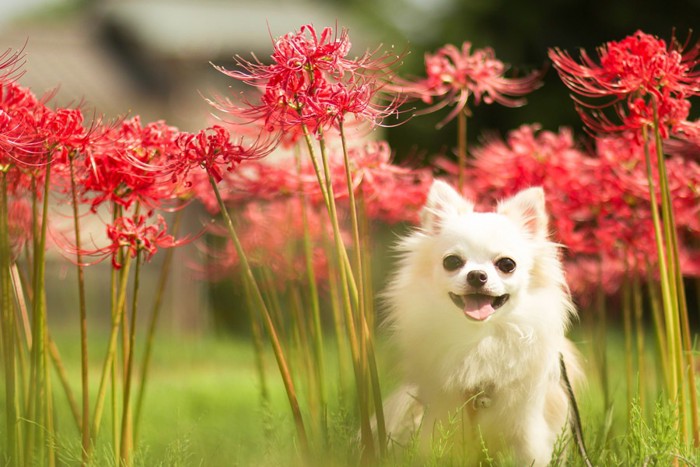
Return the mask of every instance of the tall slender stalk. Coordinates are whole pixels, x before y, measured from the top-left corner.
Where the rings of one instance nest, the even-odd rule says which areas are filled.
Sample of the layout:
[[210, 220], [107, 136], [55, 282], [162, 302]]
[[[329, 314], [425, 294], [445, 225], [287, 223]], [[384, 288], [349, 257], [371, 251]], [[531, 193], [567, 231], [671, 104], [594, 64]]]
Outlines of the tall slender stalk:
[[117, 340], [122, 319], [124, 313], [126, 297], [127, 279], [131, 263], [131, 258], [128, 254], [123, 261], [122, 268], [119, 272], [122, 278], [119, 284], [118, 292], [116, 293], [114, 302], [115, 308], [112, 317], [111, 329], [106, 356], [103, 361], [103, 366], [96, 399], [91, 432], [93, 438], [96, 438], [99, 432], [102, 414], [107, 387], [107, 380], [112, 371], [117, 344]]
[[88, 457], [90, 449], [90, 410], [89, 387], [89, 366], [87, 334], [87, 310], [85, 294], [84, 269], [82, 262], [80, 222], [79, 223], [78, 201], [74, 167], [74, 161], [75, 153], [71, 153], [68, 158], [69, 163], [74, 229], [75, 235], [78, 290], [80, 318], [81, 368], [82, 410], [81, 424], [82, 456], [82, 465], [88, 464]]
[[276, 330], [260, 290], [232, 221], [220, 193], [214, 177], [208, 172], [209, 180], [215, 195], [228, 231], [237, 253], [243, 269], [243, 279], [248, 282], [256, 308], [262, 313], [266, 330], [270, 339], [290, 405], [295, 423], [303, 457], [309, 458], [309, 444], [292, 377]]
[[258, 316], [252, 312], [255, 306], [254, 302], [248, 281], [243, 281], [244, 291], [246, 302], [246, 308], [250, 322], [253, 342], [255, 363], [258, 374], [258, 378], [260, 383], [260, 390], [261, 402], [265, 408], [269, 404], [270, 398], [266, 375], [263, 339], [263, 335], [258, 320]]
[[121, 436], [120, 455], [122, 464], [127, 465], [132, 465], [132, 445], [130, 425], [131, 417], [131, 392], [134, 361], [136, 329], [136, 324], [142, 260], [141, 250], [136, 254], [132, 296], [128, 354], [125, 366], [125, 380], [123, 396], [121, 424]]
[[10, 465], [19, 464], [19, 428], [16, 370], [16, 356], [15, 352], [16, 344], [15, 334], [14, 309], [12, 299], [12, 289], [10, 277], [11, 259], [8, 220], [9, 205], [8, 198], [6, 172], [1, 170], [0, 175], [0, 313], [0, 328], [2, 332], [2, 350], [5, 386], [5, 402], [6, 432], [5, 449], [6, 455], [3, 461]]
[[[155, 291], [155, 297], [151, 312], [142, 362], [141, 367], [139, 391], [137, 395], [133, 419], [133, 432], [134, 448], [138, 442], [139, 428], [148, 375], [150, 368], [155, 333], [162, 305], [163, 298], [168, 280], [170, 276], [171, 266], [175, 249], [173, 248], [168, 248], [165, 253]], [[175, 213], [171, 230], [173, 237], [177, 237], [180, 227], [183, 215], [182, 206], [179, 206]]]
[[633, 339], [632, 314], [632, 302], [629, 267], [626, 272], [622, 289], [622, 304], [623, 316], [624, 336], [626, 379], [626, 403], [627, 421], [630, 422], [632, 417], [632, 406], [635, 400], [634, 393], [634, 387], [635, 383], [634, 372]]
[[[638, 393], [640, 414], [644, 412], [647, 399], [646, 394], [648, 384], [646, 375], [647, 373], [646, 362], [645, 341], [643, 315], [643, 307], [640, 280], [639, 276], [635, 274], [632, 279], [632, 304], [635, 328], [637, 360], [638, 360], [637, 367], [638, 372], [637, 376], [639, 389]], [[638, 272], [639, 268], [636, 264], [634, 270]]]
[[[678, 296], [676, 292], [677, 284], [675, 277], [675, 263], [678, 258], [673, 258], [672, 247], [668, 236], [670, 229], [669, 211], [664, 213], [663, 222], [659, 213], [659, 206], [656, 194], [656, 188], [653, 177], [653, 170], [648, 129], [645, 125], [642, 129], [647, 177], [650, 195], [652, 218], [658, 259], [659, 277], [661, 288], [661, 300], [664, 317], [670, 365], [667, 374], [666, 388], [669, 396], [676, 408], [678, 416], [677, 427], [681, 441], [685, 442], [687, 435], [684, 377], [683, 365], [682, 338], [679, 313]], [[664, 194], [664, 175], [659, 173], [662, 197], [662, 210], [666, 211], [665, 203], [668, 193]], [[657, 159], [659, 171], [664, 164], [663, 153], [657, 149]]]
[[363, 457], [371, 459], [375, 457], [374, 443], [371, 430], [369, 410], [363, 396], [367, 380], [367, 369], [363, 365], [360, 343], [355, 326], [354, 306], [358, 305], [359, 299], [356, 285], [348, 259], [346, 250], [343, 244], [339, 224], [325, 142], [323, 134], [319, 134], [319, 143], [323, 172], [320, 172], [311, 137], [306, 126], [302, 126], [311, 158], [324, 198], [333, 230], [335, 253], [339, 269], [341, 290], [342, 305], [352, 356], [357, 394], [359, 398], [360, 425], [361, 437], [363, 448]]
[[28, 418], [32, 422], [28, 428], [28, 435], [25, 440], [26, 450], [25, 463], [33, 463], [34, 447], [38, 446], [39, 458], [36, 462], [50, 464], [54, 458], [54, 446], [53, 441], [47, 445], [47, 440], [51, 440], [53, 434], [50, 430], [50, 410], [48, 387], [47, 353], [46, 349], [47, 339], [45, 278], [45, 255], [48, 219], [49, 194], [51, 171], [51, 162], [46, 162], [41, 217], [41, 223], [38, 227], [38, 239], [35, 239], [33, 290], [33, 328], [32, 367], [30, 388], [31, 394], [30, 408]]
[[643, 126], [642, 130], [643, 136], [647, 179], [650, 196], [650, 204], [655, 235], [661, 291], [661, 307], [664, 317], [666, 336], [666, 341], [669, 351], [669, 370], [667, 374], [666, 388], [671, 398], [677, 397], [679, 385], [678, 378], [678, 362], [675, 356], [675, 350], [677, 346], [677, 335], [675, 323], [676, 313], [674, 313], [673, 300], [668, 279], [668, 272], [665, 245], [659, 212], [652, 167], [647, 128]]
[[50, 335], [48, 335], [47, 347], [51, 361], [57, 373], [70, 407], [70, 408], [79, 433], [82, 429], [81, 424], [81, 413], [70, 385], [69, 377], [61, 358], [58, 348]]
[[458, 187], [460, 192], [462, 192], [465, 184], [465, 178], [467, 154], [467, 124], [468, 110], [466, 106], [458, 114], [458, 151], [457, 155], [458, 163]]
[[[327, 398], [325, 384], [325, 367], [323, 341], [323, 332], [321, 324], [321, 314], [316, 275], [313, 263], [313, 248], [309, 226], [308, 211], [308, 202], [306, 194], [300, 186], [299, 193], [300, 206], [302, 217], [302, 223], [304, 231], [303, 240], [303, 248], [305, 263], [306, 278], [308, 283], [308, 298], [310, 302], [313, 327], [312, 331], [314, 348], [315, 368], [315, 377], [319, 399], [323, 420], [323, 425], [324, 439], [326, 436]], [[298, 175], [301, 174], [301, 157], [297, 152], [296, 157]]]
[[[692, 346], [683, 274], [681, 269], [678, 237], [663, 149], [661, 133], [659, 126], [657, 99], [653, 97], [654, 135], [662, 201], [662, 215], [666, 237], [668, 242], [667, 246], [669, 259], [669, 279], [675, 294], [679, 322], [680, 346], [683, 353], [679, 358], [680, 368], [679, 380], [686, 379], [682, 369], [687, 367], [687, 388], [690, 399], [691, 429], [694, 447], [700, 446], [700, 421], [698, 413], [698, 406], [695, 371], [695, 364], [692, 357]], [[688, 363], [683, 362], [687, 357]]]
[[352, 175], [343, 122], [341, 118], [338, 124], [342, 144], [347, 188], [349, 195], [349, 201], [356, 260], [356, 272], [358, 279], [358, 295], [359, 293], [357, 320], [362, 337], [361, 356], [365, 362], [362, 367], [368, 366], [368, 381], [375, 409], [377, 428], [377, 434], [380, 453], [383, 457], [386, 453], [387, 439], [379, 379], [374, 351], [373, 334], [367, 323], [368, 319], [373, 322], [373, 316], [370, 320], [368, 316], [373, 307], [368, 307], [369, 298], [365, 293], [368, 286], [366, 279], [368, 275], [367, 267], [363, 257], [363, 251], [369, 246], [361, 239], [358, 208], [355, 197]]

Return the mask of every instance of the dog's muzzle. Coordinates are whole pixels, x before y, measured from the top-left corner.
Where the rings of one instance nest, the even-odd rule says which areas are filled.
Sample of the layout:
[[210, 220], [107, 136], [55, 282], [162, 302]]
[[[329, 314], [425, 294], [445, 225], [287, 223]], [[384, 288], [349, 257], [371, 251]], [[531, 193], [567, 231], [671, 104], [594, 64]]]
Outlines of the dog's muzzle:
[[449, 296], [455, 305], [460, 308], [467, 317], [477, 321], [483, 321], [487, 319], [508, 301], [509, 294], [495, 296], [478, 293], [459, 295], [449, 292]]

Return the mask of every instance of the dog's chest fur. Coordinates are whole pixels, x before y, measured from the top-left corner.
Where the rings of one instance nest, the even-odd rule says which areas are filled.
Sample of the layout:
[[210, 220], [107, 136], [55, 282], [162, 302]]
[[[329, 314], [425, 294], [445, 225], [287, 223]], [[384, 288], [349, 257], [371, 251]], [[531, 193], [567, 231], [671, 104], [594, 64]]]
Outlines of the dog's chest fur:
[[413, 347], [411, 363], [408, 369], [410, 379], [424, 391], [435, 393], [458, 393], [467, 395], [488, 392], [491, 398], [503, 392], [525, 393], [544, 380], [549, 380], [548, 374], [556, 368], [556, 361], [552, 361], [551, 338], [541, 340], [537, 329], [519, 327], [512, 322], [470, 335], [464, 332], [463, 326], [446, 328], [451, 330], [447, 334], [444, 327], [436, 330], [432, 325], [413, 330], [422, 335], [413, 340], [433, 343], [429, 346], [423, 345]]

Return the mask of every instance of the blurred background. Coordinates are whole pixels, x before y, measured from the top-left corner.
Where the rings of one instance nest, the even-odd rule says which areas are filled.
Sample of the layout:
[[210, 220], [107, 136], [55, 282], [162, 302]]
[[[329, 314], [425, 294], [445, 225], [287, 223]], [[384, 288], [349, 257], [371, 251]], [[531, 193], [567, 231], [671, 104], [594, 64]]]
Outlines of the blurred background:
[[[449, 43], [457, 45], [469, 40], [476, 47], [493, 47], [498, 58], [521, 72], [547, 67], [547, 50], [555, 46], [575, 53], [578, 48], [593, 49], [607, 41], [618, 40], [639, 29], [668, 40], [674, 33], [683, 42], [700, 21], [700, 0], [623, 0], [541, 0], [537, 2], [506, 0], [259, 0], [254, 2], [234, 0], [0, 0], [0, 49], [25, 49], [26, 57], [25, 73], [19, 81], [39, 95], [55, 89], [54, 104], [65, 106], [83, 102], [86, 109], [107, 118], [140, 115], [144, 123], [160, 119], [189, 132], [201, 129], [211, 122], [210, 108], [202, 97], [230, 93], [230, 80], [214, 70], [210, 63], [231, 68], [235, 54], [248, 59], [252, 52], [264, 62], [270, 51], [273, 38], [298, 29], [302, 24], [313, 23], [319, 31], [325, 26], [349, 28], [353, 56], [382, 44], [404, 54], [404, 62], [399, 71], [403, 76], [423, 76], [423, 55]], [[515, 109], [484, 105], [475, 109], [469, 130], [470, 144], [489, 131], [504, 133], [524, 123], [540, 122], [546, 130], [568, 125], [582, 135], [581, 124], [555, 71], [549, 68], [542, 88], [528, 96], [528, 105]], [[195, 332], [214, 326], [205, 312], [211, 292], [187, 264], [188, 249], [177, 249], [179, 272], [174, 273], [162, 325], [171, 330]], [[417, 160], [441, 153], [451, 154], [456, 130], [456, 121], [437, 133], [434, 125], [444, 116], [439, 112], [384, 131], [397, 160]], [[65, 262], [59, 257], [50, 272], [59, 284], [49, 297], [58, 300], [62, 290], [75, 290], [60, 284], [73, 278]], [[189, 221], [195, 226], [203, 221], [195, 217]]]

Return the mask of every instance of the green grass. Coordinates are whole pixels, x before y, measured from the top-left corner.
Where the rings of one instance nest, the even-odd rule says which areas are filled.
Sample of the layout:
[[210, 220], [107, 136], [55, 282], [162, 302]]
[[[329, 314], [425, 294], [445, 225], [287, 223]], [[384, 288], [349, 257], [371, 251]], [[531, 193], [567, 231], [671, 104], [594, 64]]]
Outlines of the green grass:
[[[147, 390], [136, 461], [139, 466], [277, 466], [300, 465], [296, 453], [294, 429], [285, 395], [271, 354], [266, 357], [271, 396], [269, 404], [263, 408], [251, 344], [243, 338], [203, 336], [182, 338], [162, 338], [158, 340]], [[594, 360], [591, 356], [592, 342], [583, 330], [576, 338], [585, 358], [588, 383], [578, 394], [587, 444], [595, 465], [646, 465], [697, 464], [700, 457], [697, 450], [675, 445], [673, 427], [674, 414], [668, 406], [652, 398], [642, 407], [636, 402], [630, 405], [629, 426], [624, 371], [624, 347], [619, 332], [608, 332], [608, 360], [610, 367], [610, 404], [605, 407]], [[338, 390], [334, 385], [329, 391], [331, 401], [326, 448], [312, 464], [325, 465], [357, 465], [359, 461], [357, 441], [357, 424], [352, 413], [343, 409], [337, 398]], [[67, 465], [79, 465], [79, 436], [60, 389], [56, 386], [59, 458]], [[417, 450], [409, 447], [406, 451], [392, 453], [381, 465], [460, 465], [459, 459], [452, 459], [437, 452], [427, 458], [418, 455]], [[60, 334], [57, 339], [75, 391], [79, 386], [78, 350], [74, 336]], [[111, 466], [109, 415], [106, 411], [102, 431], [95, 450], [95, 465]], [[91, 385], [96, 386], [105, 341], [97, 339], [91, 345]], [[583, 465], [576, 452], [570, 448], [564, 457], [566, 465]], [[489, 463], [487, 455], [484, 465], [516, 465], [505, 459], [496, 459]], [[391, 375], [387, 362], [383, 362], [387, 379]], [[4, 438], [4, 426], [0, 424], [0, 437]], [[383, 391], [388, 392], [392, 383], [387, 382]]]

